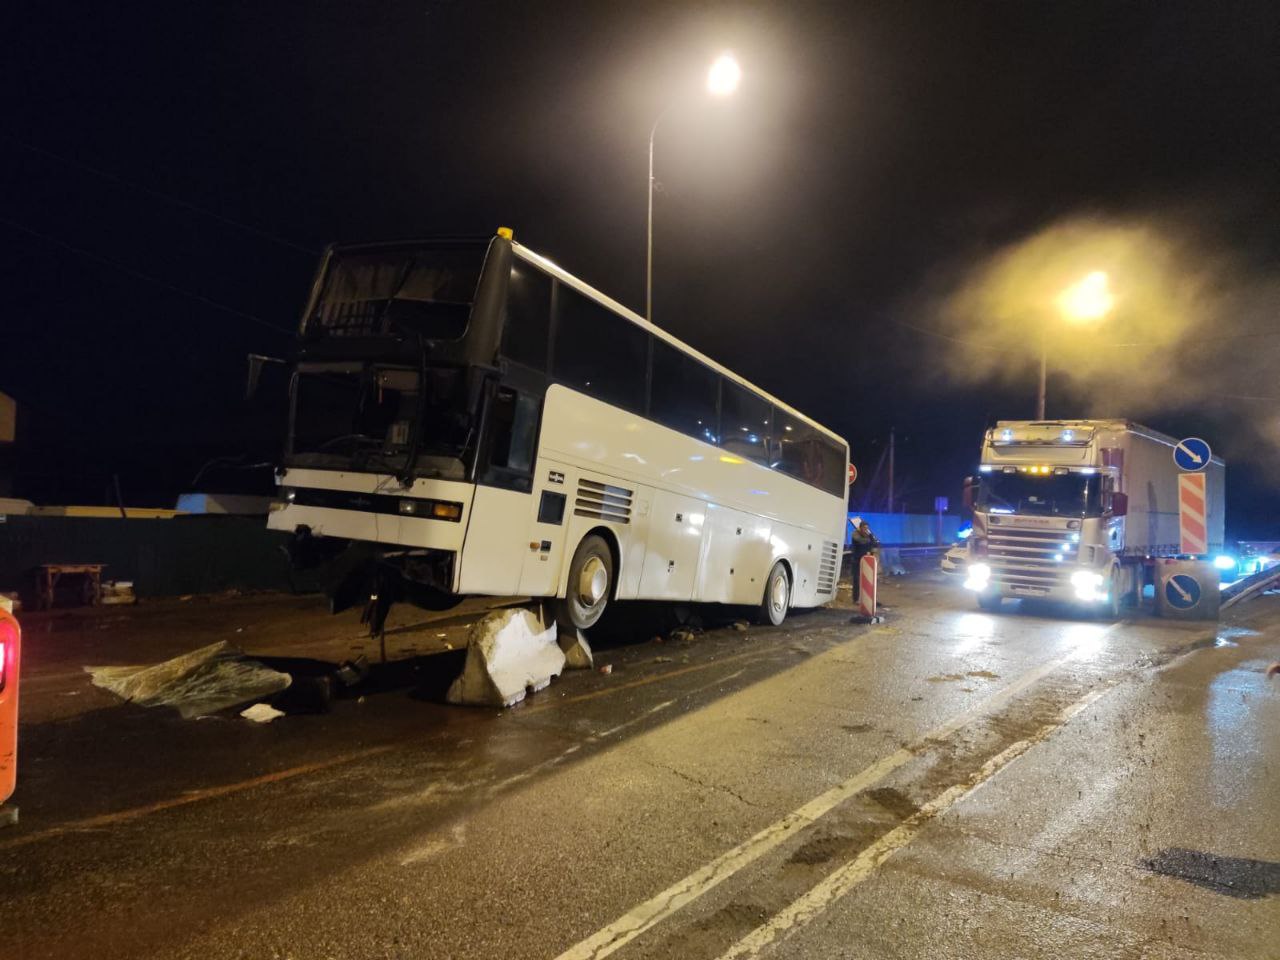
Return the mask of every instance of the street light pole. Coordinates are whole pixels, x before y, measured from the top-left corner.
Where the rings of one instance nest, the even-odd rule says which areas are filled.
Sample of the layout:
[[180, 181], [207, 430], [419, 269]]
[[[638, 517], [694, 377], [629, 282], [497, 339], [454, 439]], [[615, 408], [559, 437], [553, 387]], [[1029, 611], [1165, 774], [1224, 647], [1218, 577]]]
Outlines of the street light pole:
[[1042, 324], [1041, 331], [1041, 349], [1039, 383], [1036, 414], [1036, 419], [1042, 422], [1045, 418], [1047, 383], [1047, 329]]
[[[661, 121], [675, 104], [671, 104], [659, 114], [651, 129], [648, 146], [648, 183], [645, 318], [652, 323], [652, 288], [654, 224], [653, 209], [655, 184], [654, 167], [654, 148], [656, 131]], [[741, 70], [732, 55], [726, 53], [721, 55], [711, 66], [708, 76], [707, 89], [713, 96], [722, 98], [731, 95], [736, 89], [741, 77]]]
[[[1093, 271], [1076, 283], [1061, 291], [1057, 298], [1057, 306], [1063, 318], [1074, 323], [1083, 323], [1100, 319], [1110, 311], [1115, 300], [1108, 287], [1109, 277], [1104, 271]], [[1039, 383], [1036, 418], [1042, 422], [1045, 418], [1047, 374], [1048, 321], [1041, 323], [1041, 350]]]
[[648, 146], [648, 198], [646, 276], [646, 301], [645, 318], [652, 323], [652, 272], [653, 250], [653, 211], [655, 179], [654, 174], [654, 145], [657, 127], [670, 108], [670, 106], [662, 111], [652, 126]]

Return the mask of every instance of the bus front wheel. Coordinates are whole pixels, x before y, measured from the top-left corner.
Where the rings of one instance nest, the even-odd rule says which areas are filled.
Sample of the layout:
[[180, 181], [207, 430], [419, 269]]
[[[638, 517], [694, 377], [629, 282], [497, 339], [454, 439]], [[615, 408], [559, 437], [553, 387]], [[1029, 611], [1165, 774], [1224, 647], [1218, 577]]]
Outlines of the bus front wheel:
[[585, 538], [579, 545], [571, 561], [565, 597], [557, 601], [557, 619], [562, 625], [585, 630], [596, 624], [604, 612], [612, 592], [614, 579], [614, 561], [609, 546], [603, 538], [594, 534]]
[[759, 622], [779, 627], [785, 619], [790, 603], [790, 585], [785, 566], [780, 562], [776, 562], [772, 568], [766, 581]]

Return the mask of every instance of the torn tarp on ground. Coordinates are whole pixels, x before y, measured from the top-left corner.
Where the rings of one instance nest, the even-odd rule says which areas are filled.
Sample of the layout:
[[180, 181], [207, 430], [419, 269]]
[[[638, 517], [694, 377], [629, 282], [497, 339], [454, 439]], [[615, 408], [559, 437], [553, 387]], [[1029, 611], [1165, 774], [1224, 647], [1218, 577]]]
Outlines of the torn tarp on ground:
[[172, 706], [185, 718], [204, 716], [240, 704], [268, 697], [287, 688], [291, 682], [289, 674], [271, 669], [249, 658], [228, 642], [222, 641], [157, 664], [132, 666], [85, 667], [94, 684], [126, 700], [144, 706]]

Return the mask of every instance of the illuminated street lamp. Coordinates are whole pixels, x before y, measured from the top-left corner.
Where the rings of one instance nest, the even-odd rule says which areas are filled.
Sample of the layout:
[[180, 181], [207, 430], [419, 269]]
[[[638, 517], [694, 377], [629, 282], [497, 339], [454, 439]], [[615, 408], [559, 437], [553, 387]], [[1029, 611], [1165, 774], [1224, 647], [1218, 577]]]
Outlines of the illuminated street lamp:
[[[1074, 284], [1061, 291], [1056, 299], [1056, 305], [1062, 317], [1071, 323], [1085, 323], [1100, 319], [1110, 311], [1114, 303], [1114, 298], [1109, 289], [1107, 273], [1101, 271], [1093, 271]], [[1040, 372], [1036, 420], [1045, 420], [1048, 338], [1047, 324], [1042, 327]]]
[[[652, 322], [652, 281], [653, 235], [654, 159], [654, 142], [658, 125], [672, 107], [668, 105], [654, 122], [649, 139], [649, 158], [646, 279], [646, 319]], [[728, 97], [736, 91], [741, 79], [741, 68], [731, 53], [723, 53], [715, 60], [709, 69], [707, 79], [707, 92], [718, 99]]]

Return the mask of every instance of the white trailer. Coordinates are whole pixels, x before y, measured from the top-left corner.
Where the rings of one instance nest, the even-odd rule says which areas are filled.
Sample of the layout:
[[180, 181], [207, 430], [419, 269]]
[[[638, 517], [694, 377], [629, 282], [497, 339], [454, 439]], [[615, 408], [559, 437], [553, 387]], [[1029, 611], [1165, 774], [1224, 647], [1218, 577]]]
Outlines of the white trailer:
[[[1178, 474], [1173, 455], [1177, 440], [1126, 420], [1064, 420], [1060, 421], [1002, 421], [985, 433], [978, 477], [966, 484], [966, 502], [974, 511], [974, 533], [970, 540], [967, 587], [976, 592], [983, 609], [997, 610], [1004, 598], [1036, 598], [1088, 604], [1116, 617], [1123, 603], [1135, 600], [1144, 582], [1143, 572], [1153, 559], [1180, 556]], [[1210, 553], [1222, 550], [1225, 518], [1225, 463], [1215, 456], [1206, 467], [1207, 525]]]

